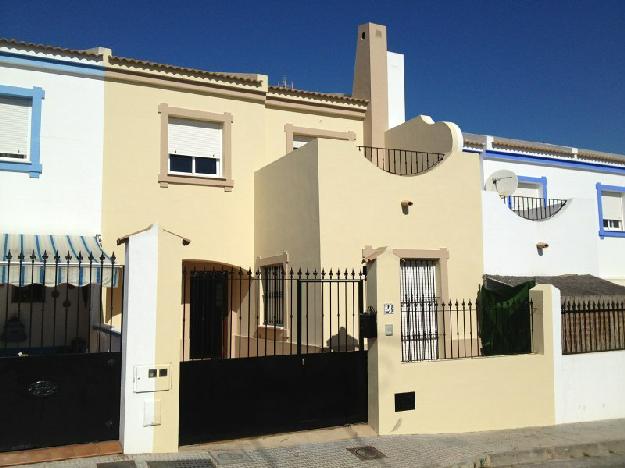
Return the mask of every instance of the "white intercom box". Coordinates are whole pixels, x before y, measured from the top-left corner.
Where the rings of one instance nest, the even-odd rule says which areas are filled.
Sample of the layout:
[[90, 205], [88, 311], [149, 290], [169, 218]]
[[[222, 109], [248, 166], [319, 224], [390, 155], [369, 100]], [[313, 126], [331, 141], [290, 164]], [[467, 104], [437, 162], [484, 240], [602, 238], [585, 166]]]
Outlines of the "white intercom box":
[[149, 392], [168, 391], [171, 387], [171, 369], [169, 364], [164, 365], [138, 365], [134, 367], [134, 392], [138, 393], [143, 392]]

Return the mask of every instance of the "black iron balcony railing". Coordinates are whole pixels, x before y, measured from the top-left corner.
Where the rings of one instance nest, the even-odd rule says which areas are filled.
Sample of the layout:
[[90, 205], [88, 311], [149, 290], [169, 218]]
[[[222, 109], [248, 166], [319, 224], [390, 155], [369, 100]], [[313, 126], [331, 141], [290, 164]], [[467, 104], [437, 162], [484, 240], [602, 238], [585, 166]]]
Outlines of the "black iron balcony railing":
[[547, 199], [538, 197], [516, 196], [503, 197], [505, 204], [514, 212], [519, 216], [525, 219], [536, 221], [545, 220], [555, 216], [566, 204], [568, 200], [560, 199]]
[[428, 170], [442, 162], [445, 155], [442, 153], [432, 153], [417, 151], [367, 146], [359, 146], [358, 148], [370, 162], [386, 172], [401, 175], [414, 175], [422, 173]]

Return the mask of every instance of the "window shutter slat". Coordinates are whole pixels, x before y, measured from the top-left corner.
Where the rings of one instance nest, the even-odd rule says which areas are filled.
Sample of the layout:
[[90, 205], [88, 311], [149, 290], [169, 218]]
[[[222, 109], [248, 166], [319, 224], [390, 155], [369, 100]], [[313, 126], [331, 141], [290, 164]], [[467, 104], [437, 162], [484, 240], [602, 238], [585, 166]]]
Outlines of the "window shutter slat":
[[28, 99], [4, 96], [0, 96], [0, 153], [15, 155], [21, 155], [26, 160], [29, 153], [30, 125], [32, 102]]
[[196, 121], [185, 119], [170, 118], [168, 125], [168, 153], [173, 154], [200, 157], [211, 157], [221, 159], [222, 153], [222, 127], [219, 123]]

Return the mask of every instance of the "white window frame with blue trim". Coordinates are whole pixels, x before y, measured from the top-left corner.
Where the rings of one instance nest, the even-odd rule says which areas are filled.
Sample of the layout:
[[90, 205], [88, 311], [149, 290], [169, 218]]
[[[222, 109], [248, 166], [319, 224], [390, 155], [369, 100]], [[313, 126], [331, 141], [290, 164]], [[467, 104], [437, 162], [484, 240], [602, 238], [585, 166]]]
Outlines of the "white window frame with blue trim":
[[0, 171], [4, 171], [28, 173], [31, 178], [38, 178], [42, 172], [42, 166], [40, 160], [40, 140], [41, 120], [42, 102], [45, 96], [44, 90], [39, 87], [26, 88], [0, 85], [0, 96], [14, 98], [22, 99], [30, 101], [31, 114], [30, 123], [30, 137], [29, 152], [27, 160], [6, 158], [0, 159]]
[[[625, 230], [610, 230], [605, 228], [604, 225], [603, 204], [602, 202], [604, 193], [608, 192], [613, 193], [621, 193], [625, 203], [625, 187], [621, 186], [604, 185], [599, 182], [596, 184], [599, 227], [599, 234], [600, 238], [610, 237], [625, 238]], [[625, 213], [621, 220], [621, 226], [623, 226], [623, 222], [625, 217]]]

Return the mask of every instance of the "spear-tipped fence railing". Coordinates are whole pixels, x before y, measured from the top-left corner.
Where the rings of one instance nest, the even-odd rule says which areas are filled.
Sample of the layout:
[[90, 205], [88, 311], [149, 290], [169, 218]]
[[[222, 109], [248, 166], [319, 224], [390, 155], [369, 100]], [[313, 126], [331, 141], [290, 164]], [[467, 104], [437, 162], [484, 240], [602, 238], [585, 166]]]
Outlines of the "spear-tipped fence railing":
[[548, 219], [554, 216], [567, 204], [567, 200], [563, 199], [547, 199], [539, 197], [515, 196], [504, 197], [504, 201], [511, 210], [519, 216], [525, 219], [535, 221], [540, 221]]
[[297, 354], [358, 351], [364, 349], [364, 339], [360, 331], [360, 314], [364, 313], [364, 291], [366, 277], [364, 273], [346, 269], [296, 270], [278, 265], [260, 268], [255, 271], [209, 265], [205, 266], [184, 266], [183, 360], [241, 358]]
[[607, 351], [625, 350], [625, 300], [621, 298], [617, 299], [601, 298], [593, 300], [570, 298], [564, 301], [561, 308], [562, 325], [561, 329], [562, 337], [562, 354], [572, 354]]
[[84, 254], [80, 251], [63, 253], [58, 251], [39, 254], [21, 251], [17, 253], [8, 250], [0, 260], [0, 356], [65, 353], [121, 352], [121, 330], [123, 326], [122, 306], [124, 290], [123, 285], [123, 266], [117, 265], [115, 255], [95, 257], [91, 252]]
[[445, 153], [434, 153], [408, 150], [367, 146], [358, 146], [359, 151], [363, 153], [366, 159], [384, 171], [394, 174], [407, 176], [416, 175], [427, 171], [442, 162], [445, 157]]
[[523, 354], [531, 353], [533, 348], [533, 323], [534, 307], [532, 301], [521, 301], [517, 303], [506, 303], [483, 306], [478, 301], [460, 300], [444, 302], [434, 299], [412, 298], [407, 296], [402, 299], [401, 322], [402, 362], [466, 358], [485, 356]]

